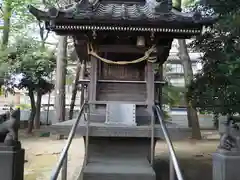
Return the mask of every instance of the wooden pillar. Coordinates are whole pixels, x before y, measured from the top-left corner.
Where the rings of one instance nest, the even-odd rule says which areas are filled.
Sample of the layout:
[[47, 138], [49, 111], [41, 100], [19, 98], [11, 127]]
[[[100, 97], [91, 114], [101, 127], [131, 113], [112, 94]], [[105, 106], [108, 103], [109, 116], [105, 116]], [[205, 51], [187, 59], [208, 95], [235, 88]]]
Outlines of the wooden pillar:
[[151, 116], [151, 123], [150, 121], [151, 127], [151, 138], [150, 161], [152, 165], [153, 165], [155, 150], [155, 121], [154, 114], [152, 110], [152, 106], [154, 105], [155, 95], [155, 89], [154, 78], [153, 63], [149, 62], [147, 62], [146, 74], [147, 88], [147, 99], [148, 111]]
[[90, 77], [89, 92], [90, 90], [89, 95], [89, 99], [90, 103], [92, 101], [96, 101], [96, 93], [97, 77], [97, 68], [98, 70], [97, 66], [98, 66], [97, 58], [93, 56], [91, 56], [91, 62]]
[[[157, 98], [159, 98], [157, 100], [159, 101], [159, 105], [162, 106], [162, 92], [163, 84], [158, 84], [157, 86], [158, 90], [158, 94]], [[163, 81], [163, 64], [159, 64], [158, 71], [159, 75], [157, 81]]]
[[147, 62], [146, 73], [147, 90], [147, 103], [149, 111], [152, 112], [152, 106], [154, 103], [154, 102], [155, 96], [154, 98], [155, 92], [154, 78], [153, 63], [149, 62]]
[[58, 50], [57, 54], [57, 58], [56, 77], [55, 87], [56, 89], [55, 103], [56, 117], [56, 122], [60, 122], [65, 121], [65, 89], [66, 75], [67, 57], [67, 36], [59, 36]]
[[[76, 72], [75, 77], [74, 84], [72, 86], [72, 92], [71, 101], [70, 105], [69, 114], [68, 118], [71, 119], [73, 118], [74, 109], [75, 105], [75, 102], [77, 94], [79, 80], [80, 79], [78, 78], [83, 79], [82, 77], [80, 78], [81, 71], [80, 73], [81, 69], [82, 71], [82, 65], [84, 65], [80, 62], [77, 62]], [[81, 97], [82, 95], [82, 90], [81, 91]], [[80, 106], [82, 105], [81, 103]], [[81, 87], [82, 88], [82, 84]]]
[[[80, 75], [80, 79], [85, 79], [86, 67], [86, 60], [83, 60], [81, 64]], [[80, 93], [81, 91], [80, 98], [80, 106], [82, 106], [84, 102], [86, 94], [85, 93], [85, 87], [84, 86], [86, 85], [81, 84], [81, 89]]]

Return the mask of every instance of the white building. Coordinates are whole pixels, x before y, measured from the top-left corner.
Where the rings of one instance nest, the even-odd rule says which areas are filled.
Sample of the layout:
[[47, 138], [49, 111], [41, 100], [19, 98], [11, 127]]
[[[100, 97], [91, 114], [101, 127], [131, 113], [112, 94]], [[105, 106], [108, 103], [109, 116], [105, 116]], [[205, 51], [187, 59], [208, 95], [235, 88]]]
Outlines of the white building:
[[[169, 56], [167, 60], [164, 64], [165, 69], [167, 69], [165, 75], [170, 81], [172, 85], [180, 87], [184, 87], [185, 84], [184, 79], [184, 73], [183, 66], [179, 57], [178, 56], [178, 44], [176, 40], [174, 40], [173, 43]], [[189, 49], [189, 54], [192, 64], [193, 74], [196, 74], [202, 68], [201, 59], [201, 55], [200, 53], [192, 52]]]

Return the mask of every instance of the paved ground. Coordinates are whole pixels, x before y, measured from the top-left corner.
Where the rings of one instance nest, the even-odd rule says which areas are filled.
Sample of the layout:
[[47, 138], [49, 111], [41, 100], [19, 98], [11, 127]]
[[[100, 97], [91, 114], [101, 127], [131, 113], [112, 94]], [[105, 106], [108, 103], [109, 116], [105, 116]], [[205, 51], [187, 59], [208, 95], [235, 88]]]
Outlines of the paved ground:
[[[26, 151], [25, 160], [28, 160], [25, 164], [25, 180], [45, 180], [50, 179], [51, 171], [55, 167], [59, 157], [59, 155], [66, 142], [65, 140], [53, 140], [49, 138], [29, 138], [22, 141], [22, 145]], [[68, 175], [70, 179], [73, 176], [77, 176], [78, 168], [80, 171], [83, 161], [84, 153], [84, 149], [83, 140], [80, 138], [74, 139], [71, 147], [69, 152], [68, 161]]]
[[[67, 140], [54, 140], [51, 138], [47, 138], [27, 137], [21, 134], [22, 144], [26, 151], [25, 176], [25, 180], [45, 180], [49, 179], [52, 170], [55, 166], [58, 159], [60, 153], [63, 147]], [[204, 136], [208, 138], [208, 140], [199, 141], [185, 140], [187, 141], [174, 142], [174, 146], [176, 150], [185, 178], [185, 180], [203, 180], [202, 174], [204, 174], [204, 180], [211, 180], [211, 153], [215, 151], [218, 141], [212, 139], [219, 138], [216, 136], [216, 132], [205, 132]], [[73, 139], [73, 143], [70, 149], [68, 163], [68, 175], [70, 180], [77, 175], [81, 168], [83, 161], [84, 153], [84, 149], [83, 140], [80, 138]], [[156, 163], [155, 167], [157, 174], [157, 180], [164, 180], [163, 176], [168, 176], [168, 164], [167, 160], [168, 158], [167, 147], [165, 142], [158, 142], [156, 149]]]

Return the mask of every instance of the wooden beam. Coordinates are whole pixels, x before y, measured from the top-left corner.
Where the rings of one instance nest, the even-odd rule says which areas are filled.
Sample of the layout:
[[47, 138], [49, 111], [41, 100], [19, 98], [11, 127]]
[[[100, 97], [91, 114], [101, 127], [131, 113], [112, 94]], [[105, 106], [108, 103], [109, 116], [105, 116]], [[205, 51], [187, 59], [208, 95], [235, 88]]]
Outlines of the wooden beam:
[[134, 81], [128, 80], [130, 81], [124, 80], [98, 80], [98, 82], [103, 83], [123, 83], [138, 84], [144, 84], [147, 82], [145, 81]]
[[139, 48], [135, 45], [116, 45], [112, 44], [110, 45], [99, 45], [98, 47], [98, 51], [100, 52], [104, 52], [119, 53], [139, 53], [139, 54], [143, 53], [148, 49], [146, 48]]
[[[99, 80], [96, 82], [105, 83], [130, 83], [139, 84], [143, 84], [147, 82], [148, 81], [132, 81], [116, 80]], [[82, 79], [77, 82], [80, 84], [89, 84], [90, 82], [90, 80], [86, 79]], [[154, 81], [155, 84], [163, 84], [163, 85], [167, 83], [164, 81]]]
[[80, 79], [78, 82], [78, 84], [82, 84], [86, 85], [90, 83], [90, 80], [88, 79]]
[[87, 103], [95, 105], [105, 105], [111, 102], [119, 103], [130, 104], [134, 104], [138, 106], [147, 106], [147, 102], [143, 102], [131, 101], [90, 101]]

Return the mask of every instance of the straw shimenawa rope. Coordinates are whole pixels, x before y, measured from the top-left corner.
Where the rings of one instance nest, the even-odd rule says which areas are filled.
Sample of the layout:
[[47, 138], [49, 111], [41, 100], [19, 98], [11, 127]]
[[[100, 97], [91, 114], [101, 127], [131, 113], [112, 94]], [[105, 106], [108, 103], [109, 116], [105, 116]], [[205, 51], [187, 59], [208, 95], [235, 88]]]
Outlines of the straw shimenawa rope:
[[154, 63], [156, 62], [156, 58], [151, 58], [151, 53], [152, 53], [156, 50], [155, 45], [154, 45], [146, 51], [145, 50], [144, 56], [143, 56], [140, 58], [130, 61], [115, 61], [104, 58], [99, 56], [94, 49], [92, 45], [93, 44], [88, 44], [88, 54], [93, 56], [98, 59], [106, 63], [111, 64], [123, 65], [139, 63], [143, 61], [147, 61], [153, 63]]

